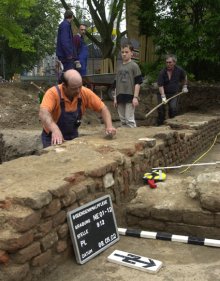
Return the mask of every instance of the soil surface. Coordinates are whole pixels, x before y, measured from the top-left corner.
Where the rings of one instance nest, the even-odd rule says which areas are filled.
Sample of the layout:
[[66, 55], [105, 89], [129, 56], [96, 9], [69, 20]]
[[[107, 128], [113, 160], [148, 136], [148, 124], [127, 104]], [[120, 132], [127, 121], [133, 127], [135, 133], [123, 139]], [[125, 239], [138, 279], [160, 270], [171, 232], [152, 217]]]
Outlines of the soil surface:
[[0, 86], [0, 129], [33, 129], [40, 128], [38, 117], [38, 112], [39, 108], [37, 91], [31, 87], [25, 87], [20, 84], [6, 83], [2, 83]]
[[[18, 83], [0, 83], [0, 129], [12, 129], [19, 130], [26, 129], [24, 130], [42, 129], [41, 125], [39, 121], [38, 114], [39, 110], [38, 93], [39, 91], [33, 85], [27, 84], [23, 84], [16, 82]], [[89, 110], [88, 109], [83, 119], [83, 126], [90, 125], [100, 125], [101, 123], [100, 116], [97, 114]], [[112, 101], [106, 99], [105, 103], [112, 110], [113, 118], [117, 120], [116, 111], [112, 107]], [[42, 89], [47, 89], [48, 87], [42, 86]]]
[[[15, 83], [0, 83], [0, 129], [14, 129], [16, 134], [16, 130], [30, 130], [37, 129], [41, 130], [42, 127], [39, 121], [38, 115], [39, 109], [38, 95], [39, 91], [35, 86], [30, 83], [13, 82]], [[149, 90], [144, 83], [141, 92], [141, 101], [139, 105], [136, 109], [136, 120], [138, 126], [147, 125], [153, 125], [155, 121], [156, 112], [146, 119], [144, 115], [157, 105], [156, 95], [152, 95], [152, 89]], [[84, 129], [92, 131], [98, 126], [102, 124], [100, 115], [90, 110], [87, 110], [83, 117], [81, 126], [78, 130], [84, 132]], [[120, 126], [118, 115], [116, 110], [113, 106], [113, 103], [108, 96], [106, 87], [96, 87], [96, 94], [102, 99], [109, 109], [111, 113], [113, 122], [116, 127]], [[205, 103], [198, 102], [198, 106], [196, 108], [190, 108], [190, 96], [188, 95], [186, 99], [188, 103], [187, 111], [195, 110], [198, 113], [206, 113], [218, 110], [219, 103], [214, 101]], [[42, 84], [38, 84], [45, 92], [50, 86]], [[220, 86], [216, 86], [216, 91], [219, 91]], [[191, 85], [192, 89], [195, 86]]]

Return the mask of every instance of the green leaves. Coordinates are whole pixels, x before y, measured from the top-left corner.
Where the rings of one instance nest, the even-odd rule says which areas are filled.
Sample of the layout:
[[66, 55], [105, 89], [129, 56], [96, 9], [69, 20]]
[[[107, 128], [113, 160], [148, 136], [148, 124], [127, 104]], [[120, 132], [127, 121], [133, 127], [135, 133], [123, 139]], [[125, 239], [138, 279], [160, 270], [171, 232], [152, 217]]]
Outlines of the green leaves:
[[170, 0], [155, 0], [152, 6], [147, 6], [145, 2], [150, 2], [142, 0], [141, 3], [148, 9], [146, 13], [143, 9], [139, 11], [143, 15], [139, 16], [141, 27], [149, 18], [149, 14], [155, 11], [154, 23], [150, 23], [154, 26], [152, 34], [141, 28], [142, 32], [148, 36], [151, 35], [154, 37], [154, 41], [159, 58], [168, 53], [173, 53], [177, 55], [179, 64], [183, 66], [190, 72], [194, 74], [197, 79], [209, 79], [209, 75], [215, 75], [215, 79], [220, 79], [215, 73], [218, 71], [207, 72], [205, 65], [212, 65], [212, 68], [219, 69], [220, 54], [219, 50], [220, 42], [220, 0], [210, 1], [212, 0], [178, 0], [174, 1]]
[[30, 9], [34, 4], [36, 0], [22, 0], [24, 1], [16, 0], [1, 0], [0, 23], [0, 32], [2, 36], [8, 41], [9, 46], [14, 48], [21, 49], [25, 51], [33, 51], [32, 41], [24, 32], [23, 28], [20, 24], [21, 21], [30, 17]]
[[13, 74], [15, 72], [22, 72], [24, 69], [29, 70], [41, 59], [47, 54], [53, 54], [55, 50], [55, 39], [60, 18], [60, 4], [53, 0], [7, 0], [1, 0], [0, 21], [0, 56], [4, 57], [6, 68], [6, 74], [9, 79]]

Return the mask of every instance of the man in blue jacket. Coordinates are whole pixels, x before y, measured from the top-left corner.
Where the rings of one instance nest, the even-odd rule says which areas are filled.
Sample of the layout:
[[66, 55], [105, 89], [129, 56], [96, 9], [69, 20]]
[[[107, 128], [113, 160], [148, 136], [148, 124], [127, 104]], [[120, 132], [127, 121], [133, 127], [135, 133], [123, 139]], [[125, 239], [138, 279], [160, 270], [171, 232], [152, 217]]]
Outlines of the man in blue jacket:
[[80, 76], [85, 76], [87, 71], [87, 66], [88, 52], [88, 48], [84, 40], [85, 35], [87, 26], [84, 24], [80, 24], [78, 34], [74, 35], [73, 38], [73, 43], [75, 55], [75, 69], [82, 75]]
[[74, 68], [74, 62], [73, 57], [74, 53], [73, 42], [73, 35], [71, 26], [71, 22], [73, 18], [73, 12], [70, 10], [66, 10], [64, 14], [64, 19], [60, 24], [58, 30], [57, 40], [56, 51], [56, 55], [63, 65], [63, 72]]

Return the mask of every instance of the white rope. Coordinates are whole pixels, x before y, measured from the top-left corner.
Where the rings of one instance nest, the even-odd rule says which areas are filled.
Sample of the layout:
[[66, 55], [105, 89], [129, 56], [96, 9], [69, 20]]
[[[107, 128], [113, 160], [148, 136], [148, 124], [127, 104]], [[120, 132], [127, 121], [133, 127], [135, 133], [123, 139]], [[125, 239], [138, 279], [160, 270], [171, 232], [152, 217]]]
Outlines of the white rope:
[[213, 165], [220, 164], [220, 161], [216, 161], [216, 162], [205, 163], [189, 164], [185, 164], [177, 166], [173, 166], [161, 167], [157, 167], [151, 169], [176, 169], [184, 167], [200, 166]]

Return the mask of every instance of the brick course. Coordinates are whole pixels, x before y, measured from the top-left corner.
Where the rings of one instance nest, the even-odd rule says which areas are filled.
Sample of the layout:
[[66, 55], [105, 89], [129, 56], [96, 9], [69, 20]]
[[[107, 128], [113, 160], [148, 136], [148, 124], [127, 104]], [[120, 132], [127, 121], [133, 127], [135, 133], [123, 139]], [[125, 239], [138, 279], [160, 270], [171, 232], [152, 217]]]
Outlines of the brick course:
[[[95, 153], [100, 157], [98, 167], [90, 165], [84, 173], [79, 166], [80, 173], [73, 173], [70, 166], [70, 175], [61, 178], [54, 187], [48, 187], [48, 191], [36, 192], [26, 198], [17, 196], [14, 200], [11, 200], [7, 208], [1, 207], [4, 212], [0, 220], [5, 222], [4, 229], [0, 229], [0, 263], [2, 280], [9, 281], [15, 280], [15, 276], [19, 274], [19, 280], [25, 281], [29, 280], [49, 264], [53, 264], [72, 253], [68, 228], [66, 221], [66, 215], [68, 211], [78, 207], [85, 203], [105, 194], [110, 194], [114, 203], [118, 205], [129, 196], [131, 186], [142, 183], [143, 173], [153, 167], [163, 165], [177, 165], [207, 148], [212, 144], [220, 126], [220, 117], [210, 117], [204, 124], [198, 125], [193, 124], [193, 129], [189, 124], [184, 124], [184, 133], [175, 123], [175, 129], [165, 130], [159, 133], [155, 130], [154, 141], [138, 140], [138, 135], [144, 135], [144, 128], [137, 128], [137, 139], [126, 143], [126, 132], [129, 136], [130, 131], [123, 131], [124, 147], [117, 147], [113, 140], [111, 149], [104, 149], [102, 143], [99, 150], [96, 143]], [[147, 229], [151, 228], [169, 231], [176, 229], [177, 224], [180, 232], [184, 231], [194, 235], [199, 234], [199, 236], [211, 233], [218, 234], [220, 225], [220, 214], [207, 211], [195, 212], [189, 210], [179, 211], [174, 214], [168, 209], [158, 209], [141, 205], [132, 213], [128, 214], [127, 219], [128, 225], [138, 226]], [[11, 210], [15, 204], [27, 207], [27, 214], [22, 217], [12, 217]], [[106, 188], [104, 178], [109, 172], [113, 180], [111, 185]], [[1, 206], [5, 206], [9, 198], [1, 199]], [[88, 149], [93, 149], [87, 138], [87, 142]], [[101, 161], [107, 157], [106, 163]]]

